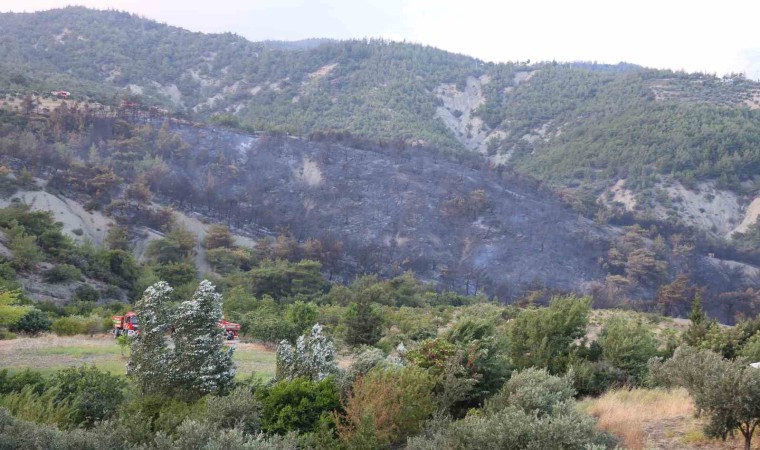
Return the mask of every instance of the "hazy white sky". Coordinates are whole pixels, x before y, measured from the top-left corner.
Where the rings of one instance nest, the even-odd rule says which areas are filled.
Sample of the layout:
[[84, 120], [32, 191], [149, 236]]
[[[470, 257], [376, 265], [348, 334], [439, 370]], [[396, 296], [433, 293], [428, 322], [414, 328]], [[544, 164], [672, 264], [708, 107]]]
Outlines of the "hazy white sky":
[[723, 74], [732, 71], [745, 72], [754, 78], [760, 78], [760, 1], [740, 0], [656, 0], [387, 0], [0, 0], [0, 11], [32, 11], [76, 4], [103, 9], [127, 10], [172, 25], [203, 32], [235, 32], [251, 40], [277, 39], [294, 40], [312, 37], [346, 38], [383, 37], [422, 43], [492, 61], [525, 60], [583, 60], [613, 63], [624, 61], [648, 66]]

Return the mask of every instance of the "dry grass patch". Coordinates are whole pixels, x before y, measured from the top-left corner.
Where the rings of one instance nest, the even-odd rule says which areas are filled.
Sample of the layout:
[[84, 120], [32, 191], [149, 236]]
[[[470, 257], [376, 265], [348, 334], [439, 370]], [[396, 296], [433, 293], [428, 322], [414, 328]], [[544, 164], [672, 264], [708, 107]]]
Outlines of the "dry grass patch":
[[657, 389], [634, 389], [632, 390], [616, 390], [608, 392], [600, 398], [583, 402], [582, 407], [590, 414], [598, 419], [598, 425], [600, 429], [607, 431], [621, 438], [623, 444], [629, 449], [641, 449], [648, 448], [648, 435], [647, 430], [652, 423], [663, 423], [672, 419], [680, 420], [693, 416], [694, 412], [693, 402], [686, 391], [682, 389], [669, 391]]
[[[743, 439], [738, 435], [725, 441], [708, 438], [701, 432], [705, 422], [705, 417], [699, 419], [694, 417], [694, 404], [685, 389], [668, 390], [658, 389], [633, 389], [631, 390], [613, 390], [596, 399], [588, 399], [581, 402], [579, 407], [587, 413], [597, 418], [599, 428], [616, 436], [621, 440], [621, 447], [633, 450], [685, 450], [689, 449], [712, 450], [743, 449]], [[755, 442], [752, 448], [759, 448]]]

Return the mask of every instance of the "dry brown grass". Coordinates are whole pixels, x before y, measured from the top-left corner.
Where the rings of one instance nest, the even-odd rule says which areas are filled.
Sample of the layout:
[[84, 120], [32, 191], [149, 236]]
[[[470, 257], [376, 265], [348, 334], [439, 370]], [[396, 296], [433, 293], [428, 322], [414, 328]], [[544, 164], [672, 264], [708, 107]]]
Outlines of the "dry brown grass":
[[617, 390], [611, 391], [599, 398], [583, 402], [582, 407], [590, 414], [598, 419], [598, 425], [600, 429], [607, 431], [619, 437], [626, 448], [639, 450], [649, 448], [647, 430], [650, 424], [658, 422], [665, 422], [671, 419], [680, 419], [692, 417], [694, 410], [693, 402], [686, 391], [682, 389], [668, 391], [657, 389], [635, 389], [631, 390]]

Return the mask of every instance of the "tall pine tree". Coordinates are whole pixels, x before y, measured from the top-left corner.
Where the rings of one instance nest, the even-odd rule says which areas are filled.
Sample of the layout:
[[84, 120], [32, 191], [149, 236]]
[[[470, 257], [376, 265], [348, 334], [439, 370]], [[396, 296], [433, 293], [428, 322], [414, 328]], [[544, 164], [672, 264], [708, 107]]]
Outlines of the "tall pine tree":
[[366, 345], [374, 345], [379, 341], [382, 335], [382, 317], [374, 308], [370, 301], [360, 298], [360, 300], [350, 306], [345, 316], [346, 332], [346, 343], [353, 346]]
[[171, 360], [171, 354], [166, 342], [165, 335], [170, 327], [169, 318], [169, 297], [173, 289], [166, 282], [160, 281], [147, 288], [141, 298], [135, 305], [135, 312], [140, 321], [140, 334], [131, 339], [131, 347], [130, 358], [127, 365], [127, 374], [133, 379], [143, 395], [150, 393], [163, 393], [169, 386], [169, 367]]
[[698, 348], [705, 339], [709, 330], [713, 327], [715, 323], [709, 320], [702, 307], [702, 299], [701, 292], [698, 291], [692, 300], [691, 311], [688, 317], [690, 319], [691, 323], [688, 329], [683, 336], [683, 341], [688, 345]]
[[236, 371], [232, 359], [234, 349], [225, 345], [224, 332], [218, 325], [222, 318], [222, 296], [215, 292], [215, 288], [209, 281], [203, 280], [191, 300], [180, 303], [176, 317], [175, 332], [173, 336], [175, 347], [172, 369], [172, 376], [176, 390], [190, 397], [200, 396], [209, 393], [215, 393], [226, 390], [232, 386]]

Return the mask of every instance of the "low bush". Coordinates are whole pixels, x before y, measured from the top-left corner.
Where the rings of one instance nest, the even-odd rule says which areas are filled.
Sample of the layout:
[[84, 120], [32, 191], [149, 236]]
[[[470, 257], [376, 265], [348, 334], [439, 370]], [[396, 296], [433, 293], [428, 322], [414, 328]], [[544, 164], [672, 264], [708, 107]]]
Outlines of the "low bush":
[[232, 390], [227, 396], [210, 396], [205, 398], [205, 410], [200, 417], [203, 421], [211, 423], [221, 429], [228, 429], [237, 428], [246, 433], [253, 435], [257, 434], [260, 430], [260, 417], [261, 403], [255, 398], [254, 394], [248, 386], [240, 386]]
[[70, 316], [56, 319], [53, 321], [50, 328], [52, 332], [59, 336], [71, 336], [81, 334], [94, 334], [103, 330], [103, 321], [101, 318], [94, 316], [87, 317], [77, 316]]
[[748, 339], [746, 343], [740, 352], [741, 356], [746, 358], [752, 362], [760, 362], [760, 332], [756, 332], [752, 337]]
[[602, 358], [626, 374], [628, 384], [639, 385], [648, 372], [647, 363], [649, 359], [657, 355], [658, 343], [653, 334], [642, 322], [619, 318], [613, 318], [604, 326], [598, 340], [602, 350]]
[[162, 395], [145, 395], [132, 398], [122, 406], [119, 416], [119, 421], [125, 424], [128, 428], [136, 430], [140, 434], [146, 436], [159, 432], [169, 435], [174, 435], [180, 424], [194, 414], [194, 409], [192, 404], [181, 400]]
[[275, 384], [271, 388], [261, 391], [259, 396], [262, 404], [261, 425], [262, 430], [268, 433], [285, 434], [292, 431], [304, 433], [316, 431], [320, 423], [331, 420], [332, 411], [339, 411], [341, 407], [338, 389], [331, 376], [318, 382], [302, 378], [281, 381]]
[[421, 435], [410, 439], [407, 449], [416, 450], [432, 450], [444, 448], [493, 448], [526, 449], [556, 449], [611, 448], [615, 446], [614, 439], [608, 435], [597, 431], [595, 420], [590, 416], [579, 412], [572, 398], [574, 394], [571, 377], [555, 377], [544, 370], [529, 369], [514, 374], [500, 392], [488, 402], [482, 411], [455, 422], [440, 421]]
[[515, 406], [528, 413], [535, 414], [539, 416], [552, 414], [554, 408], [573, 399], [575, 392], [572, 386], [572, 378], [568, 376], [560, 377], [551, 375], [545, 369], [535, 369], [531, 368], [513, 374], [502, 390], [486, 402], [485, 411], [494, 412], [504, 409], [509, 406]]
[[436, 381], [426, 371], [415, 366], [378, 368], [357, 380], [353, 387], [353, 391], [345, 405], [345, 414], [341, 419], [338, 426], [339, 436], [348, 448], [380, 448], [400, 443], [419, 430], [423, 422], [433, 413], [435, 407], [431, 395]]
[[573, 386], [579, 397], [590, 396], [598, 396], [607, 391], [610, 387], [625, 384], [626, 378], [626, 374], [620, 370], [613, 367], [605, 361], [595, 361], [579, 360], [571, 363], [569, 369], [573, 374]]
[[91, 426], [96, 422], [107, 419], [115, 415], [124, 399], [123, 389], [127, 386], [123, 377], [117, 376], [100, 370], [94, 366], [79, 366], [81, 367], [59, 370], [50, 382], [56, 390], [56, 402], [63, 404], [68, 404], [73, 408], [72, 423], [79, 425]]
[[77, 267], [67, 264], [61, 264], [53, 267], [44, 272], [43, 276], [45, 280], [50, 283], [64, 283], [72, 281], [80, 281], [82, 278], [82, 272]]
[[263, 314], [261, 315], [252, 313], [245, 316], [242, 325], [244, 328], [244, 332], [252, 338], [259, 341], [265, 342], [276, 343], [283, 340], [294, 341], [300, 334], [300, 332], [295, 324], [275, 314]]
[[21, 319], [11, 326], [9, 330], [16, 332], [23, 332], [32, 335], [36, 335], [42, 332], [49, 331], [52, 323], [50, 319], [46, 313], [35, 308], [26, 313]]
[[10, 375], [7, 369], [3, 369], [0, 373], [0, 394], [6, 394], [14, 392], [20, 392], [24, 387], [31, 387], [36, 394], [41, 394], [47, 389], [48, 385], [46, 380], [41, 373], [27, 369], [14, 375]]
[[98, 290], [88, 284], [84, 284], [76, 289], [72, 298], [72, 301], [97, 302], [100, 298], [100, 294]]

